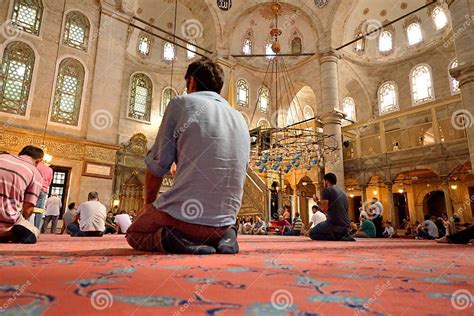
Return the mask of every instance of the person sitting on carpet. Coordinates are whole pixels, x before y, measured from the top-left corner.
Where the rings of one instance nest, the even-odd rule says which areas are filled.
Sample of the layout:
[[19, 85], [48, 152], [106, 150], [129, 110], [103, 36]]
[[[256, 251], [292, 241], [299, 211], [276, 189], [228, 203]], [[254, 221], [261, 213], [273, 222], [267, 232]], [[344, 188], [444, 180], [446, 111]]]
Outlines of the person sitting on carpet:
[[292, 227], [290, 223], [282, 216], [284, 215], [280, 215], [277, 222], [277, 227], [275, 231], [277, 233], [281, 235], [282, 235], [287, 231], [292, 229]]
[[105, 223], [105, 229], [104, 234], [116, 234], [117, 232], [117, 226], [114, 220], [113, 212], [111, 211], [110, 210], [107, 214], [107, 217]]
[[294, 219], [292, 228], [288, 230], [284, 233], [284, 235], [289, 236], [300, 236], [301, 232], [303, 228], [303, 222], [301, 218], [300, 219], [300, 215], [297, 211], [297, 213], [295, 213], [295, 217]]
[[441, 238], [437, 239], [436, 238], [436, 242], [441, 243], [464, 244], [468, 244], [469, 243], [473, 245], [474, 245], [474, 225], [471, 225], [471, 226], [463, 230], [453, 234], [447, 235]]
[[257, 235], [265, 235], [266, 233], [266, 224], [257, 214], [254, 225], [252, 227], [252, 234]]
[[310, 230], [309, 237], [313, 240], [344, 240], [353, 241], [354, 239], [348, 234], [350, 229], [350, 220], [348, 214], [348, 199], [346, 195], [343, 191], [336, 187], [337, 179], [336, 175], [332, 173], [328, 173], [323, 177], [325, 190], [324, 188], [322, 195], [322, 199], [321, 202], [315, 194], [314, 200], [327, 216], [327, 220], [318, 224]]
[[[166, 108], [155, 143], [145, 159], [147, 169], [146, 176], [146, 204], [127, 232], [127, 241], [135, 249], [168, 253], [191, 254], [234, 254], [238, 252], [237, 232], [234, 226], [241, 204], [250, 151], [250, 137], [247, 125], [241, 113], [231, 107], [225, 99], [219, 95], [224, 83], [224, 72], [218, 64], [206, 58], [189, 64], [185, 77], [187, 95], [174, 97]], [[173, 163], [177, 166], [173, 187], [157, 196], [164, 177], [170, 170]]]
[[118, 224], [120, 231], [119, 233], [121, 234], [125, 234], [132, 223], [132, 220], [129, 214], [126, 213], [128, 212], [122, 211], [121, 214], [116, 215], [115, 218], [114, 222], [117, 224]]
[[438, 229], [435, 223], [431, 220], [431, 216], [429, 215], [425, 215], [425, 220], [420, 226], [418, 230], [418, 236], [416, 237], [423, 239], [435, 239], [439, 237], [439, 234]]
[[375, 238], [376, 236], [376, 230], [375, 226], [372, 221], [370, 221], [366, 215], [360, 215], [360, 226], [358, 230], [356, 232], [354, 236], [360, 238]]
[[42, 188], [42, 178], [36, 166], [44, 158], [44, 153], [42, 149], [32, 146], [26, 146], [20, 151], [18, 158], [3, 151], [0, 155], [0, 195], [0, 242], [9, 242], [31, 244], [36, 243], [39, 234], [39, 230], [27, 220], [32, 214]]
[[252, 233], [252, 229], [253, 225], [252, 220], [250, 217], [246, 217], [244, 220], [243, 227], [243, 234], [248, 235]]
[[78, 213], [75, 222], [71, 223], [67, 228], [71, 233], [71, 237], [102, 237], [104, 233], [105, 229], [105, 223], [107, 215], [107, 211], [105, 206], [99, 202], [99, 196], [97, 192], [90, 192], [88, 195], [88, 201], [80, 204], [78, 208]]
[[384, 229], [383, 236], [386, 238], [392, 238], [395, 233], [394, 227], [392, 225], [391, 221], [388, 221], [385, 225], [385, 231]]
[[291, 209], [289, 205], [285, 205], [283, 209], [283, 213], [282, 214], [284, 219], [290, 223], [291, 221]]
[[321, 211], [317, 205], [313, 205], [312, 207], [312, 211], [313, 215], [312, 216], [311, 221], [309, 224], [309, 229], [313, 228], [315, 226], [324, 221], [326, 221], [326, 215], [322, 212]]
[[76, 218], [77, 214], [77, 210], [76, 203], [73, 202], [68, 205], [68, 210], [64, 213], [63, 218], [63, 225], [60, 234], [64, 234], [65, 230], [67, 233], [67, 234], [71, 234], [70, 233], [67, 229], [68, 225], [74, 222]]

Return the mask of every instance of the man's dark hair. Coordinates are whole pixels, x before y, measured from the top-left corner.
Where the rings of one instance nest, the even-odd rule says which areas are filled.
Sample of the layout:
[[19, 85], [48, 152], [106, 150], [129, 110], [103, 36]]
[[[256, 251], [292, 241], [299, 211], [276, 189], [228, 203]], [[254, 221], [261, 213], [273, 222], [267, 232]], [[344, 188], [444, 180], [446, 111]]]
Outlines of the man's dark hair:
[[335, 174], [331, 173], [328, 173], [324, 175], [323, 179], [327, 181], [332, 185], [335, 185], [337, 182], [337, 178]]
[[68, 209], [71, 210], [75, 208], [76, 204], [76, 203], [73, 202], [68, 205]]
[[29, 145], [27, 146], [26, 146], [20, 151], [19, 156], [24, 155], [28, 156], [35, 160], [42, 159], [43, 159], [44, 155], [44, 151], [40, 148], [33, 146]]
[[316, 209], [317, 210], [318, 209], [317, 205], [313, 205], [312, 208], [312, 209]]
[[217, 93], [221, 92], [224, 82], [224, 73], [222, 68], [218, 64], [207, 58], [204, 57], [198, 61], [194, 62], [189, 65], [185, 77], [185, 81], [192, 77], [196, 80], [196, 87], [198, 91], [213, 91]]
[[97, 200], [99, 195], [97, 192], [93, 191], [92, 193], [91, 191], [88, 195], [88, 201]]

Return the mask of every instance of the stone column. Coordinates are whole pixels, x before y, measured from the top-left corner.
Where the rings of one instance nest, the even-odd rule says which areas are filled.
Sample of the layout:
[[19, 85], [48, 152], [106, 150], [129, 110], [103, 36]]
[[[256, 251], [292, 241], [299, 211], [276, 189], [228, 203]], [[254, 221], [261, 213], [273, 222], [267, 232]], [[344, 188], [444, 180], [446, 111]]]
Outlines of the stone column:
[[[474, 1], [470, 0], [452, 0], [448, 1], [454, 35], [450, 39], [454, 42], [457, 58], [460, 66], [450, 71], [452, 76], [460, 82], [460, 86], [464, 108], [463, 112], [465, 120], [464, 125], [467, 136], [471, 163], [474, 167]], [[474, 168], [472, 168], [470, 173], [474, 173]]]
[[387, 190], [387, 195], [388, 193], [387, 199], [388, 203], [387, 207], [387, 211], [383, 213], [387, 214], [392, 222], [393, 227], [398, 227], [399, 223], [398, 224], [397, 216], [394, 204], [393, 193], [393, 183], [391, 182], [387, 182], [385, 183]]
[[101, 12], [99, 29], [91, 36], [97, 40], [97, 51], [90, 108], [88, 115], [88, 126], [86, 139], [109, 144], [116, 144], [118, 141], [118, 136], [121, 98], [122, 94], [122, 82], [129, 79], [124, 77], [124, 70], [127, 45], [128, 24], [133, 16], [133, 12], [130, 11], [130, 0], [115, 1], [111, 0], [101, 0]]
[[369, 187], [365, 184], [361, 185], [360, 185], [362, 196], [362, 206], [363, 204], [364, 206], [367, 201], [367, 187]]
[[332, 148], [330, 151], [326, 150], [324, 154], [325, 174], [330, 172], [335, 174], [337, 178], [337, 185], [340, 189], [345, 190], [344, 179], [344, 171], [343, 158], [342, 141], [341, 124], [343, 116], [341, 112], [335, 110], [322, 116], [323, 128], [323, 132], [325, 136], [325, 147]]
[[451, 218], [453, 215], [453, 207], [450, 193], [449, 188], [448, 179], [443, 179], [441, 186], [443, 193], [444, 191], [445, 198], [446, 212], [449, 218]]
[[338, 148], [332, 152], [326, 152], [324, 156], [325, 162], [325, 173], [332, 172], [337, 176], [338, 182], [337, 186], [343, 190], [345, 189], [344, 180], [343, 153], [342, 144], [341, 121], [344, 116], [342, 112], [338, 111], [339, 107], [338, 80], [338, 61], [340, 57], [336, 51], [330, 51], [322, 54], [320, 59], [321, 67], [322, 106], [323, 110], [322, 118], [324, 135], [327, 136], [332, 135], [332, 137], [326, 139], [326, 145]]

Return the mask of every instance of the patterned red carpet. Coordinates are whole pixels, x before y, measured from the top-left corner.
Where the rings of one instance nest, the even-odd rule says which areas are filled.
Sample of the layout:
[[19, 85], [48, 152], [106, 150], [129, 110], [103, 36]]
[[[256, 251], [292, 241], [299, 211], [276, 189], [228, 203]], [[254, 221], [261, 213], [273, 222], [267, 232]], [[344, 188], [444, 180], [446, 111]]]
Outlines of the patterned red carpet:
[[0, 315], [90, 315], [102, 313], [109, 315], [357, 315], [361, 314], [386, 315], [474, 315], [474, 246], [441, 245], [428, 241], [406, 240], [359, 240], [355, 242], [314, 242], [304, 237], [240, 236], [241, 253], [233, 256], [168, 256], [137, 252], [130, 249], [123, 236], [108, 236], [100, 239], [45, 235], [37, 245], [0, 245]]

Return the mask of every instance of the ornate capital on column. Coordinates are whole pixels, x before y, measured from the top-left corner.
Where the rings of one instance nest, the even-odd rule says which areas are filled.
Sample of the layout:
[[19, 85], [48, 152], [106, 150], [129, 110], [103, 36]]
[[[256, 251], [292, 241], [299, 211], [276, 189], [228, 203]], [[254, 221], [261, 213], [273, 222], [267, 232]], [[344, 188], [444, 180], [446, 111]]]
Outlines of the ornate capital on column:
[[474, 82], [474, 62], [470, 62], [466, 64], [464, 64], [453, 69], [450, 69], [450, 73], [455, 79], [459, 81], [459, 86], [461, 89], [463, 85]]
[[392, 191], [393, 186], [393, 182], [385, 182], [385, 186], [387, 187], [387, 190]]
[[325, 52], [320, 54], [320, 63], [322, 64], [327, 62], [331, 62], [338, 63], [338, 61], [341, 57], [340, 53], [338, 51], [332, 50], [331, 51]]
[[345, 116], [346, 115], [342, 112], [338, 110], [335, 110], [333, 111], [322, 115], [321, 118], [323, 125], [332, 124], [342, 125], [342, 120]]

